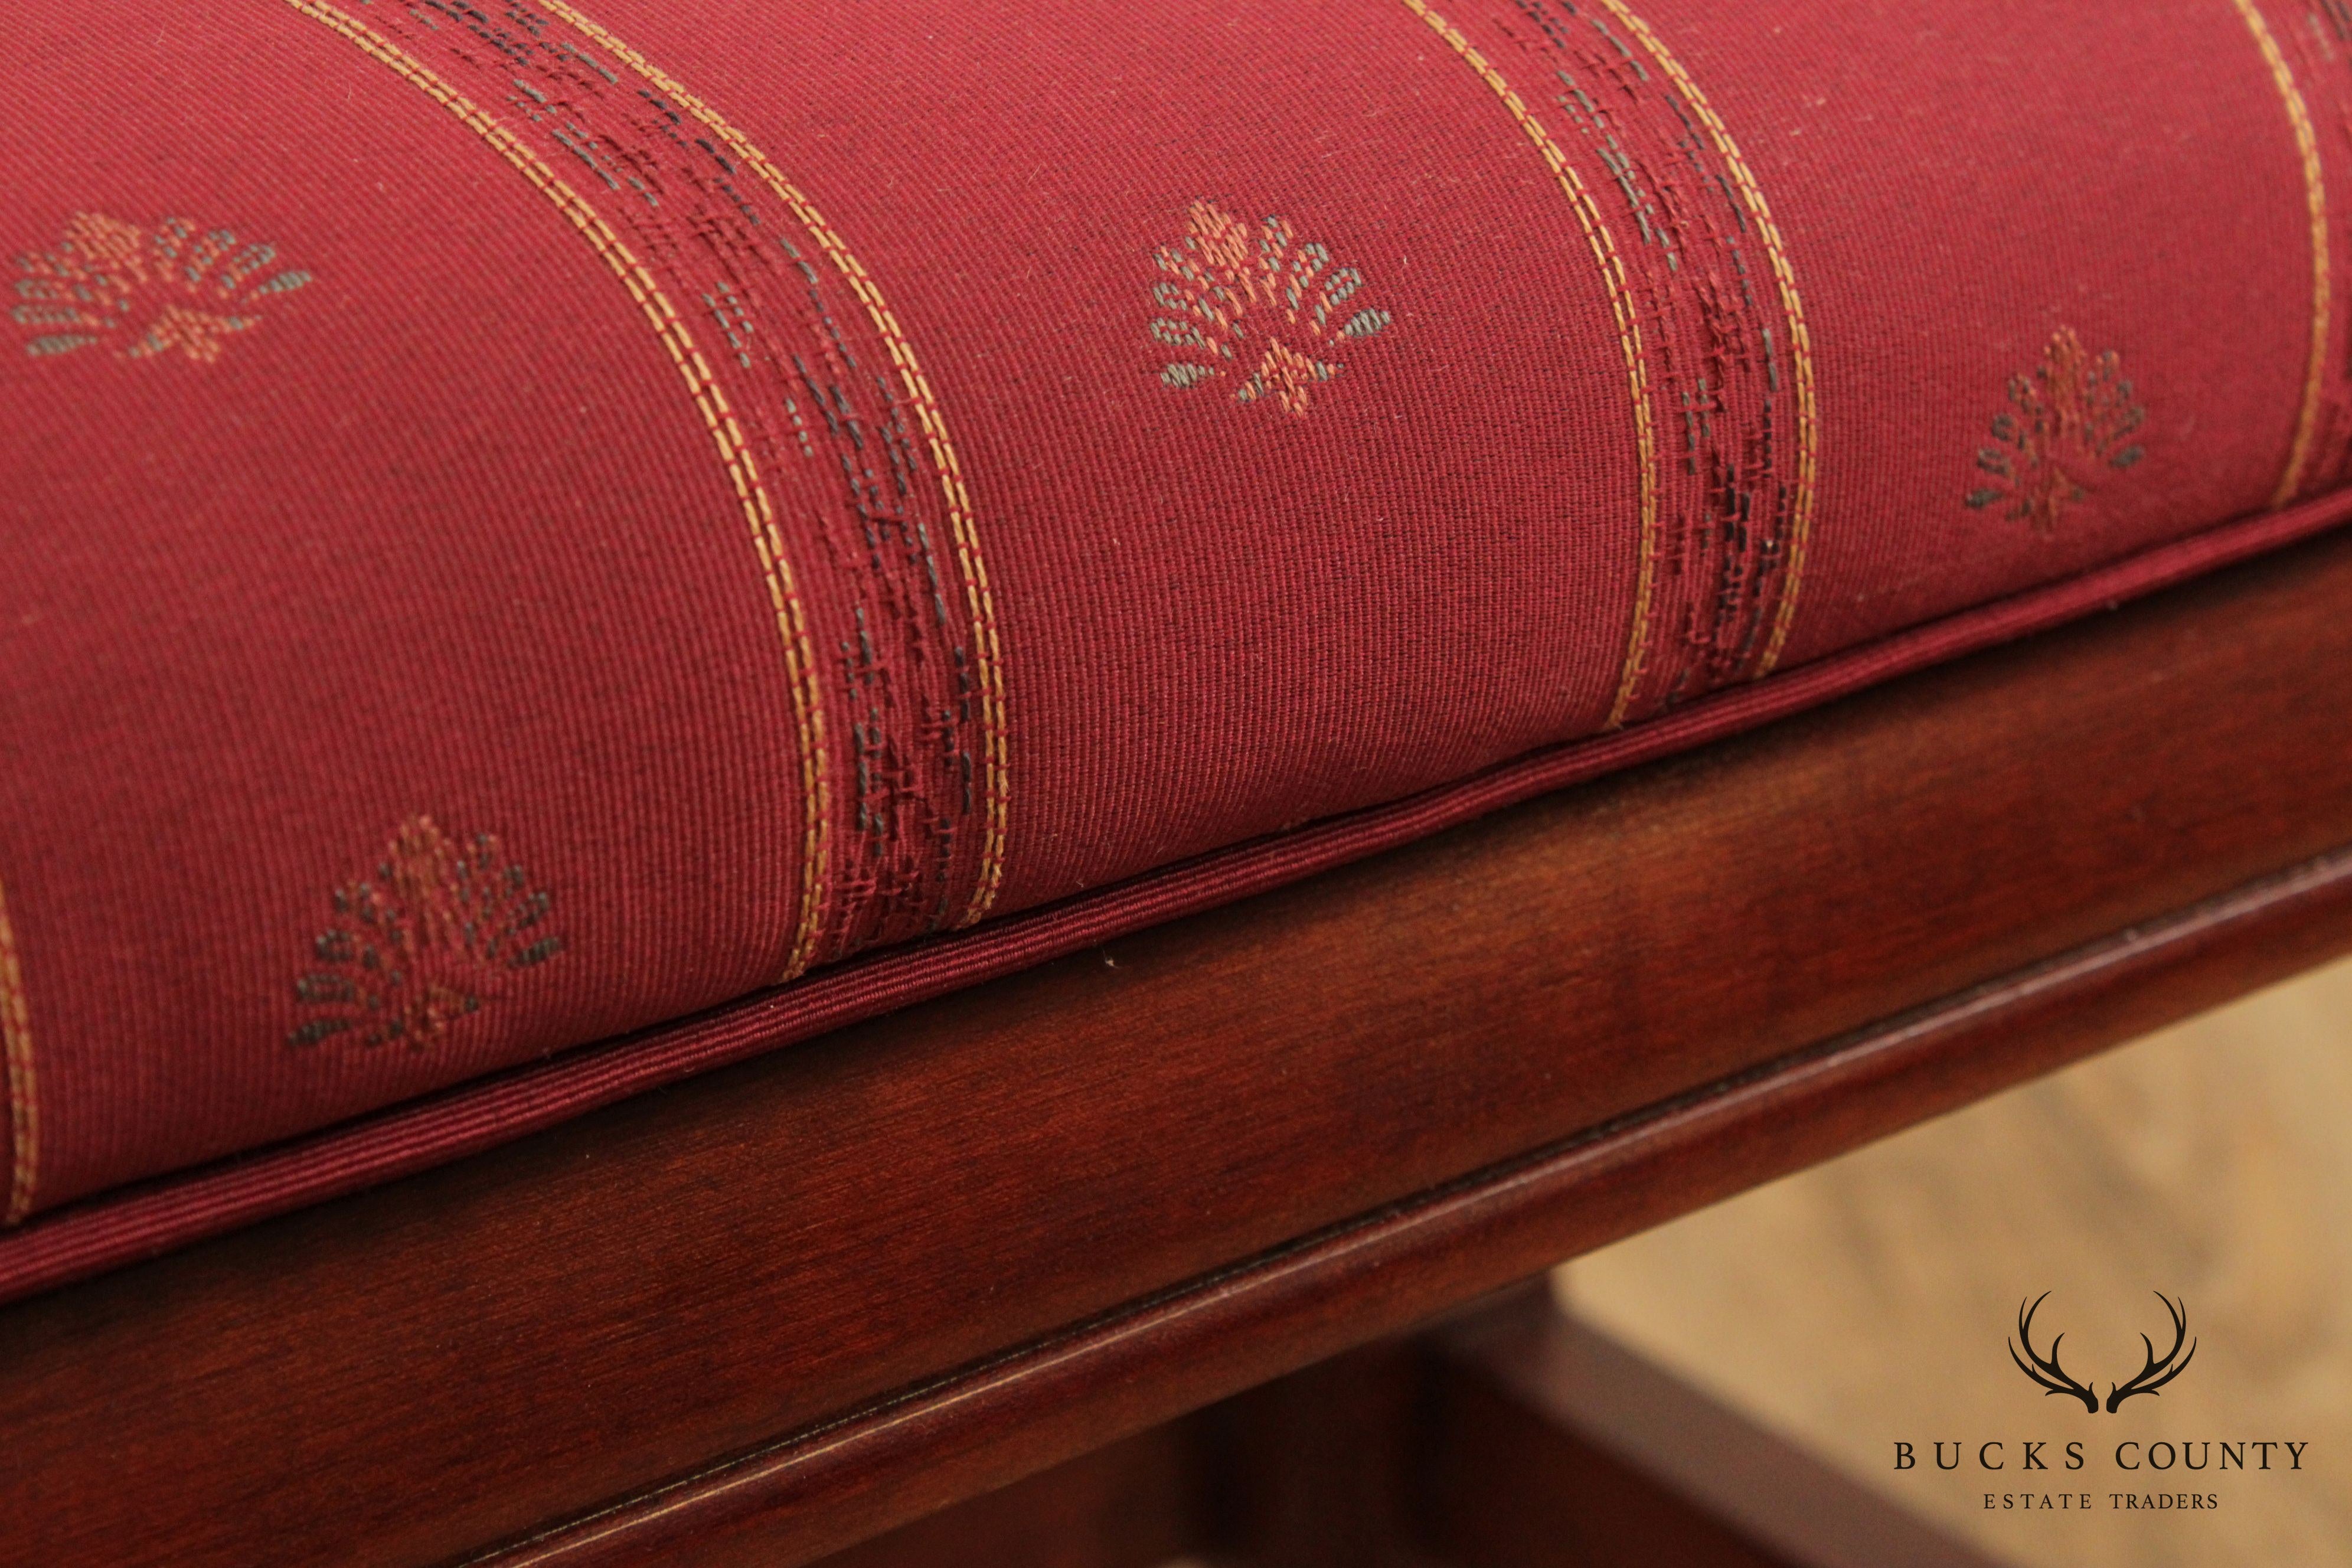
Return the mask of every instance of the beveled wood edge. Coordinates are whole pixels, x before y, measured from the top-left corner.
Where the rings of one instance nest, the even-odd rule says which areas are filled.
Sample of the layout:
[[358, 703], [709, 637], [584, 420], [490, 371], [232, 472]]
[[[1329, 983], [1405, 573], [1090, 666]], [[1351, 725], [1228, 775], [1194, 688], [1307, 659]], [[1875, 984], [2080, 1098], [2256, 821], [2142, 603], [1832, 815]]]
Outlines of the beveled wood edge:
[[634, 1563], [751, 1530], [778, 1568], [806, 1562], [1283, 1373], [1416, 1324], [1566, 1258], [1853, 1148], [2352, 950], [2352, 845], [1930, 1004], [1698, 1088], [1027, 1342], [712, 1466], [465, 1560], [501, 1567]]
[[866, 1541], [825, 1559], [820, 1568], [1153, 1568], [1185, 1563], [1230, 1563], [1234, 1554], [1221, 1533], [1223, 1474], [1214, 1459], [1214, 1408], [1143, 1431]]

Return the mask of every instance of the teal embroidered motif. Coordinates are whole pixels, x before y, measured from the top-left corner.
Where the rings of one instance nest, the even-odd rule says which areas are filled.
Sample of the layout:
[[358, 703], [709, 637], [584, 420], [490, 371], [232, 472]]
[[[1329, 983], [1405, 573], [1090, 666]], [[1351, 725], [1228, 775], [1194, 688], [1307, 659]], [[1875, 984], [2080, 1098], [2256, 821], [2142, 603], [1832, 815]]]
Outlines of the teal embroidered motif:
[[2009, 407], [1996, 415], [1990, 426], [1995, 444], [1979, 448], [1976, 465], [1991, 481], [1967, 494], [1967, 505], [1979, 510], [1999, 507], [2011, 519], [2029, 520], [2037, 533], [2052, 534], [2066, 510], [2089, 498], [2097, 470], [2123, 471], [2141, 461], [2146, 449], [2130, 439], [2143, 425], [2146, 411], [2135, 402], [2132, 383], [2121, 375], [2118, 356], [2113, 350], [2093, 356], [2072, 328], [2061, 326], [2048, 340], [2040, 364], [2009, 382]]
[[47, 252], [20, 256], [12, 319], [31, 333], [23, 346], [29, 355], [58, 355], [109, 344], [120, 358], [146, 359], [179, 352], [196, 363], [218, 360], [226, 338], [257, 325], [259, 301], [299, 289], [312, 279], [309, 271], [277, 268], [274, 246], [242, 243], [226, 228], [199, 232], [189, 219], [168, 218], [151, 228], [97, 214], [82, 213], [70, 220], [59, 243]]
[[1344, 368], [1337, 354], [1344, 343], [1377, 336], [1391, 323], [1390, 312], [1368, 307], [1342, 314], [1365, 280], [1355, 267], [1333, 267], [1330, 250], [1319, 243], [1299, 241], [1287, 220], [1270, 215], [1255, 227], [1209, 200], [1195, 200], [1187, 210], [1187, 232], [1177, 244], [1160, 248], [1154, 258], [1161, 276], [1151, 297], [1167, 314], [1150, 322], [1150, 334], [1160, 346], [1191, 356], [1167, 362], [1160, 373], [1162, 384], [1181, 391], [1230, 374], [1239, 379], [1233, 399], [1243, 404], [1270, 399], [1296, 417], [1307, 414], [1313, 389]]
[[498, 996], [513, 973], [538, 965], [564, 951], [562, 939], [539, 930], [551, 910], [551, 895], [531, 886], [524, 868], [509, 861], [497, 837], [484, 834], [460, 843], [429, 817], [417, 815], [400, 824], [372, 876], [356, 879], [333, 890], [335, 922], [312, 943], [319, 968], [296, 978], [295, 997], [312, 1015], [289, 1033], [288, 1044], [306, 1047], [352, 1030], [370, 1047], [397, 1042], [417, 1051], [442, 1037], [455, 1022]]

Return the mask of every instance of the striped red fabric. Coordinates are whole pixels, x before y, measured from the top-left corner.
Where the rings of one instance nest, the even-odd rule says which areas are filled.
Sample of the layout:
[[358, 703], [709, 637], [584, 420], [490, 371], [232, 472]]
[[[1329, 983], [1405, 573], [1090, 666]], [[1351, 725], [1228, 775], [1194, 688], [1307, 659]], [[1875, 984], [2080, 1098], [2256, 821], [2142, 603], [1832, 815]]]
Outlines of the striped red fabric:
[[242, 0], [158, 24], [37, 0], [0, 44], [11, 331], [0, 342], [0, 1019], [9, 1113], [0, 1291], [17, 1291], [508, 1136], [593, 1103], [1738, 726], [2334, 521], [2352, 461], [2352, 14], [2323, 0], [1281, 0], [751, 5], [645, 0]]

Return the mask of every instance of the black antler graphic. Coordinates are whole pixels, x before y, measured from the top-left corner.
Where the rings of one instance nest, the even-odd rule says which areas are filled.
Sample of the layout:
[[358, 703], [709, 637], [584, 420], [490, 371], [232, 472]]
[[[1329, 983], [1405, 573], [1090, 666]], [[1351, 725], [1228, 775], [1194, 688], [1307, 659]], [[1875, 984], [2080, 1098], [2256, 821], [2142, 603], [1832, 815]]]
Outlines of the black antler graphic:
[[2013, 1360], [2026, 1374], [2049, 1394], [2063, 1394], [2081, 1400], [2087, 1413], [2095, 1415], [2100, 1408], [2095, 1391], [2074, 1381], [2059, 1364], [2058, 1354], [2063, 1333], [2053, 1338], [2047, 1360], [2033, 1351], [2031, 1339], [2031, 1325], [2033, 1315], [2050, 1292], [2045, 1292], [2029, 1304], [2021, 1302], [2018, 1323], [2018, 1339], [2023, 1345], [2022, 1355], [2014, 1342], [2009, 1346]]
[[2154, 1394], [2187, 1367], [2195, 1353], [2196, 1342], [2189, 1342], [2187, 1355], [2181, 1352], [2186, 1336], [2185, 1304], [2168, 1298], [2160, 1292], [2156, 1292], [2166, 1306], [2175, 1330], [2174, 1343], [2162, 1358], [2158, 1357], [2149, 1336], [2141, 1335], [2147, 1357], [2143, 1370], [2127, 1384], [2112, 1385], [2105, 1408], [2114, 1414], [2122, 1402], [2139, 1394]]

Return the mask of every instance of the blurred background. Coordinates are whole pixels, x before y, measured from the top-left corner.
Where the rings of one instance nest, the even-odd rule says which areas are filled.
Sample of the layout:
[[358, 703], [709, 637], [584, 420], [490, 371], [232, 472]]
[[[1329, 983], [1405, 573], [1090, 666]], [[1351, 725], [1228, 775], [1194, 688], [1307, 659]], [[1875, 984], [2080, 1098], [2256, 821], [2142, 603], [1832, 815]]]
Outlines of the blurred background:
[[[1827, 1462], [2021, 1568], [2352, 1567], [2352, 961], [2206, 1015], [2042, 1080], [1578, 1260], [1557, 1272], [1554, 1290], [1569, 1310]], [[1894, 1468], [1894, 1442], [2006, 1439], [2012, 1467], [2021, 1439], [2150, 1440], [2307, 1440], [2302, 1474], [2186, 1477], [2176, 1469], [2168, 1489], [2220, 1490], [2222, 1507], [2197, 1513], [1987, 1511], [1982, 1499], [2003, 1477]], [[2048, 1290], [2035, 1340], [2066, 1330], [2065, 1363], [2077, 1378], [2127, 1378], [2141, 1365], [2143, 1331], [2162, 1350], [2172, 1337], [2158, 1289], [2185, 1301], [2197, 1348], [2192, 1367], [2159, 1394], [2092, 1418], [2066, 1399], [2038, 1396], [2006, 1352], [2021, 1300]], [[2103, 1465], [2084, 1471], [2076, 1489], [2105, 1492], [2119, 1482]]]

